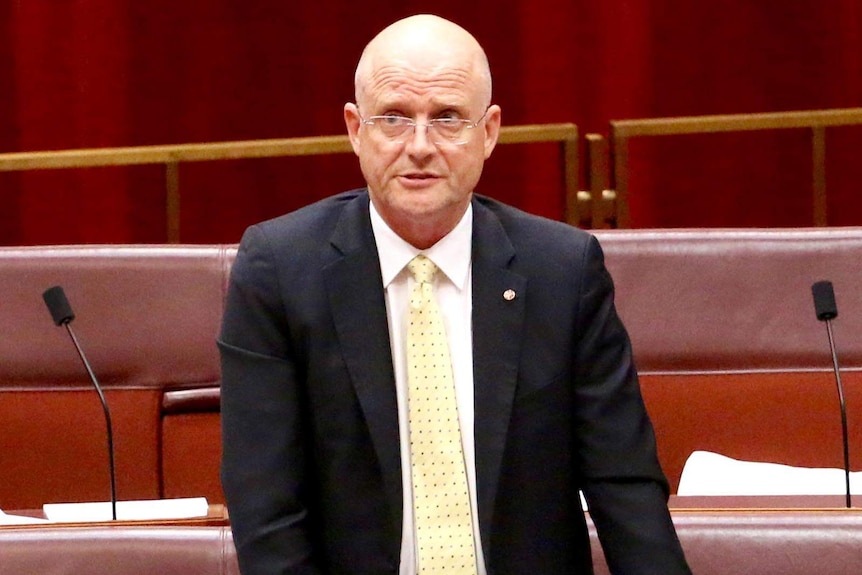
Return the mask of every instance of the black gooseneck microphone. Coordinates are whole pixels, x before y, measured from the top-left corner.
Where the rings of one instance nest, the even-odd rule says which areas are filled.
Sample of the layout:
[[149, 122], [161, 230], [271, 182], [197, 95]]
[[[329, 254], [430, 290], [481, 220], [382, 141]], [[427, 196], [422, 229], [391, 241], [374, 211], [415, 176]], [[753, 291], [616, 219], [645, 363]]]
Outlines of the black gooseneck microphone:
[[817, 320], [825, 322], [829, 341], [841, 412], [844, 456], [844, 463], [846, 494], [846, 507], [851, 508], [850, 468], [849, 461], [849, 445], [846, 410], [843, 388], [840, 377], [839, 365], [832, 331], [831, 320], [837, 317], [837, 307], [832, 283], [828, 281], [818, 281], [812, 285], [812, 292]]
[[100, 398], [107, 428], [107, 438], [111, 491], [112, 519], [117, 520], [116, 476], [114, 460], [113, 432], [110, 411], [102, 389], [75, 335], [70, 326], [71, 321], [76, 317], [61, 286], [55, 286], [46, 290], [43, 294], [43, 298], [52, 316], [54, 323], [58, 326], [65, 326], [74, 344], [78, 354]]

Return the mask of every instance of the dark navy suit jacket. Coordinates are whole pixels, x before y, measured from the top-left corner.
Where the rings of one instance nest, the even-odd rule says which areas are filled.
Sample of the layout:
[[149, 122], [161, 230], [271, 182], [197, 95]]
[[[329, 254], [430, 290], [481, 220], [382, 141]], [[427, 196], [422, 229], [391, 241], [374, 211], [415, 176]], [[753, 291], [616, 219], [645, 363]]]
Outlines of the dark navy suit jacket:
[[[398, 570], [402, 519], [402, 490], [396, 396], [380, 267], [370, 220], [366, 190], [343, 193], [281, 217], [249, 228], [243, 237], [232, 272], [219, 346], [222, 358], [223, 484], [243, 575], [311, 573], [394, 574]], [[532, 216], [487, 198], [473, 197], [472, 274], [476, 460], [479, 522], [488, 575], [591, 573], [589, 539], [577, 489], [583, 489], [608, 560], [615, 573], [688, 573], [666, 506], [667, 484], [657, 460], [653, 430], [641, 399], [628, 336], [614, 309], [612, 283], [595, 237], [565, 224]], [[502, 297], [507, 290], [516, 292], [513, 300]]]

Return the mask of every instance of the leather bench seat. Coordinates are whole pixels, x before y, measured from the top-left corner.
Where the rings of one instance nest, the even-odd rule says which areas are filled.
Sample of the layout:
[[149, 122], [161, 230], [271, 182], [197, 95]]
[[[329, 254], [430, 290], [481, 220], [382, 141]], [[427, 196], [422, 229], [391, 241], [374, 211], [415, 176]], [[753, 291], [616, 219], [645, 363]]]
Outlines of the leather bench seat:
[[862, 470], [862, 416], [862, 383], [862, 227], [839, 228], [759, 229], [597, 230], [615, 284], [618, 310], [630, 333], [644, 398], [656, 429], [660, 460], [675, 492], [686, 459], [694, 450], [707, 450], [744, 460], [776, 462], [807, 467], [843, 467], [840, 413], [826, 328], [815, 316], [811, 285], [820, 279], [833, 281], [838, 309], [833, 328], [841, 365], [851, 438], [851, 465]]
[[[788, 575], [810, 575], [817, 572], [835, 575], [855, 575], [862, 572], [862, 514], [859, 510], [809, 511], [678, 511], [673, 513], [673, 519], [692, 570], [698, 575], [725, 575], [729, 573], [762, 573]], [[230, 528], [205, 526], [175, 527], [100, 526], [81, 527], [0, 528], [0, 575], [28, 575], [32, 573], [107, 575], [239, 575]], [[596, 575], [609, 575], [595, 531], [590, 522], [590, 535]]]
[[[47, 502], [107, 500], [109, 492], [104, 424], [99, 403], [66, 331], [54, 325], [40, 295], [47, 287], [62, 284], [78, 317], [72, 325], [103, 387], [114, 418], [119, 499], [205, 496], [213, 503], [223, 502], [218, 472], [220, 454], [218, 333], [235, 245], [0, 247], [0, 510], [36, 508]], [[834, 282], [839, 314], [832, 324], [842, 369], [852, 443], [850, 457], [854, 470], [862, 469], [862, 412], [862, 227], [749, 230], [596, 230], [617, 288], [617, 308], [630, 333], [644, 397], [656, 428], [660, 460], [675, 492], [685, 460], [696, 449], [713, 451], [739, 459], [816, 467], [842, 467], [840, 418], [825, 325], [815, 319], [810, 286], [823, 278]]]
[[[698, 575], [755, 574], [798, 575], [827, 574], [832, 575], [854, 575], [862, 572], [862, 513], [858, 510], [849, 511], [727, 511], [673, 512], [674, 523], [692, 572]], [[590, 529], [596, 575], [609, 575], [610, 571], [601, 556], [594, 531]]]
[[[41, 294], [50, 286], [62, 285], [77, 316], [71, 326], [105, 392], [113, 420], [118, 499], [144, 499], [165, 497], [165, 484], [171, 486], [173, 496], [202, 496], [199, 485], [175, 488], [176, 481], [164, 475], [163, 461], [173, 465], [173, 452], [165, 453], [165, 444], [176, 445], [171, 424], [165, 432], [164, 419], [181, 416], [175, 412], [164, 415], [165, 391], [206, 388], [217, 391], [220, 367], [214, 340], [220, 327], [227, 278], [235, 246], [152, 246], [126, 246], [0, 247], [0, 292], [2, 296], [0, 320], [0, 510], [39, 508], [43, 503], [106, 500], [110, 493], [105, 423], [98, 398], [65, 328], [54, 326]], [[205, 432], [195, 434], [196, 443], [182, 456], [189, 471], [209, 481], [207, 495], [218, 502], [217, 462], [219, 450], [218, 420], [216, 416]], [[198, 453], [215, 460], [199, 463]]]
[[229, 527], [101, 526], [84, 527], [31, 527], [15, 529], [9, 528], [0, 529], [0, 575], [21, 575], [40, 574], [63, 575], [209, 575], [240, 575]]

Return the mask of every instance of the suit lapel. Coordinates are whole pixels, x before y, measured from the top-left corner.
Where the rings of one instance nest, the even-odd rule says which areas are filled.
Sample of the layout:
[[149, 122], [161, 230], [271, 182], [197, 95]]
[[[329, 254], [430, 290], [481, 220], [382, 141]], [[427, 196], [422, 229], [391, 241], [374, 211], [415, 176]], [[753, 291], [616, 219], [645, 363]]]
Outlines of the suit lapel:
[[511, 271], [509, 267], [515, 255], [514, 249], [498, 218], [479, 202], [473, 200], [474, 222], [472, 261], [473, 293], [473, 342], [475, 423], [474, 428], [479, 516], [484, 550], [489, 551], [491, 527], [506, 438], [518, 372], [527, 284], [526, 278]]
[[400, 533], [402, 500], [400, 455], [396, 393], [379, 259], [370, 223], [368, 197], [364, 194], [347, 205], [331, 240], [331, 244], [341, 255], [324, 270], [329, 301], [340, 346], [380, 464], [395, 533]]
[[[368, 213], [368, 197], [363, 194], [347, 205], [330, 242], [339, 255], [324, 271], [328, 296], [339, 341], [382, 471], [394, 533], [400, 533], [402, 500], [400, 452], [397, 415], [397, 402], [379, 260]], [[472, 252], [474, 399], [475, 417], [474, 428], [479, 516], [484, 550], [489, 550], [493, 513], [518, 371], [527, 283], [526, 278], [508, 269], [516, 253], [498, 218], [479, 202], [473, 200], [474, 226]], [[511, 300], [505, 296], [508, 289], [515, 295]]]

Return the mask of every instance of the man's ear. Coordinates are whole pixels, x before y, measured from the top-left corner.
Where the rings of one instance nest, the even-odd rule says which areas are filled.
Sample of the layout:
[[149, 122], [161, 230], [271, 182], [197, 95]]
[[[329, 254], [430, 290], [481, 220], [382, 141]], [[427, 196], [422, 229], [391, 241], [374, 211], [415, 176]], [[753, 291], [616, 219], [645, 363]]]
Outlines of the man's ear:
[[361, 126], [361, 121], [357, 106], [353, 103], [346, 103], [344, 107], [344, 118], [348, 134], [354, 153], [358, 156], [360, 144], [358, 132]]
[[490, 106], [485, 116], [484, 127], [484, 143], [485, 159], [489, 158], [495, 147], [498, 140], [501, 123], [501, 108], [497, 104]]

